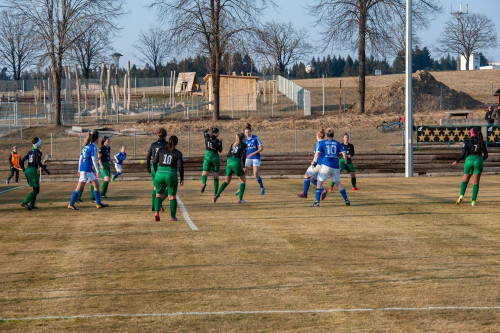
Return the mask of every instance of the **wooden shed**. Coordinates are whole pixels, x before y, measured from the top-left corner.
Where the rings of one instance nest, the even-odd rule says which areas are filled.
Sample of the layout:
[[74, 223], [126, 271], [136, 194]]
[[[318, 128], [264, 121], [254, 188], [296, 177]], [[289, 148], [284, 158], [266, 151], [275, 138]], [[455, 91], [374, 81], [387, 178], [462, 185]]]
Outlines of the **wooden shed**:
[[[237, 111], [257, 111], [257, 84], [260, 77], [251, 76], [221, 75], [220, 80], [220, 111], [230, 111], [232, 110]], [[208, 101], [213, 101], [212, 74], [207, 74], [204, 79], [206, 88], [206, 96], [208, 97]], [[211, 111], [213, 108], [213, 104], [208, 107]]]
[[195, 92], [201, 91], [200, 85], [198, 82], [198, 78], [196, 72], [183, 72], [178, 74], [178, 76], [175, 88], [175, 93], [183, 95], [189, 95]]

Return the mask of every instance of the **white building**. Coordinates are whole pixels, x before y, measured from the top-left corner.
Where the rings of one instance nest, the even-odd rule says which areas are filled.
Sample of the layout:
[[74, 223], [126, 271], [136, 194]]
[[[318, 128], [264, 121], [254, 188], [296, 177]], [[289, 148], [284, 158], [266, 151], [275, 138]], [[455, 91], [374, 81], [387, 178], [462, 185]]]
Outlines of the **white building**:
[[[471, 54], [469, 60], [469, 66], [468, 70], [479, 70], [480, 68], [480, 58], [479, 54]], [[466, 60], [464, 56], [462, 54], [460, 57], [460, 70], [466, 70]]]
[[500, 69], [500, 62], [489, 62], [488, 66], [481, 66], [480, 68], [481, 70], [492, 69]]

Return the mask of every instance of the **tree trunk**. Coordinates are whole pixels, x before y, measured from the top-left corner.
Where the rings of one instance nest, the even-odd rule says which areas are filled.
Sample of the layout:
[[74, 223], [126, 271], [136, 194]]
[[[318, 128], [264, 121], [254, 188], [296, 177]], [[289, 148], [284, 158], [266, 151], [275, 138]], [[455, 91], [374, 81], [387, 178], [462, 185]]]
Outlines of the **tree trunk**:
[[367, 17], [366, 8], [364, 2], [362, 2], [362, 7], [360, 8], [359, 31], [359, 48], [358, 52], [359, 70], [358, 86], [359, 100], [359, 105], [358, 109], [360, 113], [365, 113], [365, 87], [366, 65], [366, 54], [365, 50], [366, 42], [366, 21]]
[[53, 105], [54, 121], [56, 126], [60, 126], [62, 125], [61, 118], [61, 75], [58, 75], [58, 71], [60, 71], [60, 69], [53, 69], [52, 78], [53, 76], [53, 85], [54, 89], [53, 96]]

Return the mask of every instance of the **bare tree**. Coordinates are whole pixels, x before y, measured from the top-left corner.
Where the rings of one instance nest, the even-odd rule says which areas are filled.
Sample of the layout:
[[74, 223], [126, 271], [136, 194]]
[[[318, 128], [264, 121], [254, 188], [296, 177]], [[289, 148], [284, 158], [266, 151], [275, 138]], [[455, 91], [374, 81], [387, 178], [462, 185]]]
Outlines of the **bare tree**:
[[255, 52], [263, 57], [269, 65], [273, 66], [281, 75], [284, 75], [287, 66], [290, 64], [299, 60], [312, 51], [312, 46], [307, 41], [309, 36], [305, 30], [296, 30], [291, 23], [279, 23], [272, 21], [265, 24], [257, 30], [255, 42], [253, 44], [253, 48]]
[[169, 44], [166, 32], [158, 26], [151, 26], [147, 32], [141, 31], [137, 40], [134, 46], [140, 54], [137, 58], [143, 62], [151, 65], [154, 69], [156, 78], [158, 77], [160, 68], [166, 59], [169, 53]]
[[[13, 12], [22, 16], [25, 22], [34, 25], [32, 33], [43, 45], [44, 51], [49, 59], [53, 84], [53, 105], [56, 125], [61, 126], [61, 83], [65, 58], [69, 58], [67, 52], [73, 48], [75, 41], [88, 32], [92, 27], [101, 25], [104, 29], [113, 30], [115, 26], [112, 21], [122, 14], [122, 0], [10, 0], [4, 6]], [[86, 27], [78, 33], [78, 29], [82, 24]]]
[[[376, 53], [383, 53], [391, 37], [388, 28], [395, 25], [396, 20], [402, 20], [405, 15], [406, 1], [402, 0], [315, 0], [316, 4], [310, 7], [310, 13], [316, 17], [316, 25], [323, 27], [322, 38], [325, 48], [335, 45], [358, 49], [359, 73], [358, 83], [359, 105], [359, 112], [364, 113], [365, 99], [366, 53], [367, 45]], [[425, 27], [432, 13], [436, 14], [441, 10], [436, 0], [413, 0], [413, 6], [412, 10], [414, 21], [419, 22]]]
[[214, 110], [213, 117], [215, 121], [219, 118], [220, 102], [220, 77], [222, 69], [222, 59], [227, 47], [231, 44], [244, 44], [239, 38], [254, 30], [263, 11], [268, 4], [274, 5], [274, 0], [193, 0], [189, 1], [181, 0], [154, 0], [151, 5], [159, 10], [160, 18], [169, 25], [168, 35], [170, 40], [180, 49], [193, 53], [195, 45], [210, 56], [210, 69], [212, 76], [212, 84], [214, 99]]
[[[392, 37], [387, 40], [387, 50], [389, 54], [393, 56], [397, 56], [399, 52], [406, 50], [406, 42], [405, 19], [398, 17], [392, 25], [388, 26], [388, 35]], [[412, 45], [421, 45], [421, 39], [413, 32], [420, 30], [417, 26], [413, 25]]]
[[73, 51], [72, 57], [81, 69], [83, 77], [88, 80], [90, 77], [91, 72], [97, 70], [103, 62], [109, 62], [109, 53], [111, 52], [110, 41], [110, 36], [113, 32], [100, 25], [93, 25], [88, 29], [85, 24], [82, 24], [77, 27], [74, 32], [79, 37], [75, 38], [72, 49]]
[[36, 57], [39, 51], [39, 47], [32, 35], [33, 27], [30, 23], [26, 24], [20, 15], [6, 11], [2, 11], [0, 25], [0, 56], [4, 64], [9, 68], [14, 80], [19, 80], [23, 71], [29, 66], [36, 62]]
[[438, 41], [440, 45], [439, 51], [444, 53], [449, 52], [453, 52], [464, 56], [466, 63], [466, 69], [469, 70], [469, 61], [472, 54], [478, 50], [497, 46], [497, 36], [495, 26], [493, 22], [483, 14], [472, 13], [465, 15], [456, 15], [445, 23], [445, 28]]

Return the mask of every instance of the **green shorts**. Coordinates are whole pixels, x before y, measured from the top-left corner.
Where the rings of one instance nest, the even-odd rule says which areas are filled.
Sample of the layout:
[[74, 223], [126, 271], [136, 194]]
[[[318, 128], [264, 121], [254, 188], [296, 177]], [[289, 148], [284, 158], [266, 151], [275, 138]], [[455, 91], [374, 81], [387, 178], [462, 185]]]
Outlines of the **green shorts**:
[[159, 194], [164, 193], [165, 187], [169, 196], [175, 196], [177, 193], [178, 179], [177, 172], [177, 168], [166, 167], [159, 167], [155, 175], [154, 181], [154, 185], [156, 189], [156, 193]]
[[39, 177], [38, 175], [37, 168], [33, 167], [27, 167], [25, 170], [25, 175], [27, 180], [30, 187], [40, 187]]
[[205, 157], [203, 163], [202, 171], [203, 171], [210, 172], [208, 171], [219, 172], [220, 170], [220, 161], [219, 154], [216, 152], [210, 151], [206, 151]]
[[155, 178], [155, 176], [156, 172], [152, 163], [150, 167], [151, 173], [151, 177], [154, 184]]
[[245, 173], [240, 159], [232, 158], [234, 157], [229, 157], [227, 161], [226, 170], [226, 176], [232, 176], [230, 175], [235, 174], [239, 177], [243, 175]]
[[[349, 158], [347, 164], [348, 168], [347, 171], [348, 173], [352, 173], [355, 172], [355, 169], [353, 165], [352, 160], [349, 160]], [[344, 159], [339, 159], [339, 164], [341, 172], [342, 171], [344, 171]]]
[[110, 175], [110, 162], [102, 162], [103, 168], [99, 168], [100, 170], [101, 178], [109, 177]]
[[482, 173], [483, 169], [483, 160], [482, 156], [476, 155], [470, 155], [466, 157], [464, 165], [464, 174], [470, 175], [474, 174], [479, 175]]

